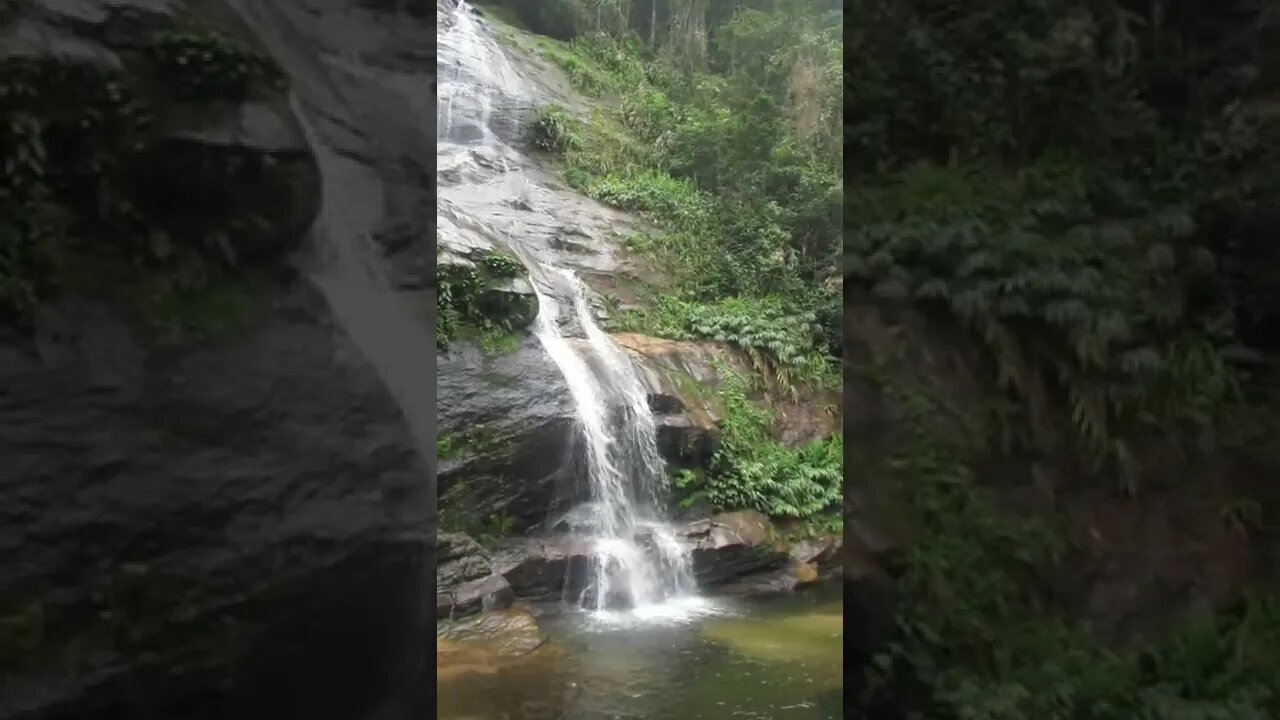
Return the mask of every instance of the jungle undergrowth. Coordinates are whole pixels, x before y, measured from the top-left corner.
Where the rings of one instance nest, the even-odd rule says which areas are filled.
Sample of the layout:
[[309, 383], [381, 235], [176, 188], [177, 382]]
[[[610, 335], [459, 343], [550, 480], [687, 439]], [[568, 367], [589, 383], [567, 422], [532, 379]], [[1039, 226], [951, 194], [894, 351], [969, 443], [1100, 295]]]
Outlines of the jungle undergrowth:
[[[840, 238], [840, 144], [821, 112], [806, 126], [794, 121], [799, 104], [835, 103], [820, 94], [802, 93], [772, 70], [763, 88], [757, 66], [728, 45], [709, 49], [704, 59], [678, 58], [627, 33], [591, 31], [567, 41], [539, 39], [543, 53], [563, 68], [572, 84], [589, 96], [611, 98], [582, 120], [553, 105], [536, 113], [530, 132], [531, 145], [559, 157], [570, 185], [590, 197], [648, 218], [660, 228], [659, 233], [631, 238], [629, 249], [663, 266], [675, 280], [676, 293], [653, 310], [623, 312], [611, 320], [611, 328], [682, 339], [715, 339], [740, 346], [766, 372], [785, 384], [833, 378], [840, 351], [838, 257]], [[797, 16], [763, 30], [753, 10], [727, 21], [723, 32], [751, 35], [758, 51], [787, 67], [834, 60], [839, 37], [823, 14]], [[800, 24], [812, 31], [802, 51], [788, 45]], [[782, 320], [795, 321], [795, 327], [781, 328]]]
[[[980, 407], [960, 412], [938, 401], [936, 391], [904, 377], [900, 364], [882, 360], [862, 370], [903, 413], [899, 423], [904, 433], [881, 465], [861, 468], [861, 472], [884, 472], [909, 509], [912, 542], [902, 559], [898, 584], [902, 599], [896, 639], [876, 657], [858, 685], [857, 707], [894, 709], [894, 717], [1021, 720], [1238, 719], [1272, 717], [1280, 710], [1280, 606], [1273, 598], [1249, 597], [1236, 607], [1216, 614], [1192, 613], [1158, 635], [1125, 646], [1108, 642], [1057, 602], [1043, 578], [1046, 569], [1062, 559], [1067, 546], [1055, 516], [1018, 514], [1002, 504], [971, 470], [980, 456], [993, 450], [996, 417]], [[912, 682], [923, 681], [932, 691], [932, 699], [923, 698]]]
[[718, 395], [724, 411], [721, 444], [705, 473], [680, 473], [673, 482], [683, 505], [704, 500], [723, 510], [754, 509], [775, 518], [805, 519], [834, 527], [833, 514], [843, 502], [843, 434], [836, 434], [799, 448], [789, 448], [773, 437], [774, 416], [768, 408], [752, 399], [753, 381], [752, 376], [735, 373], [722, 363], [716, 369], [722, 380]]

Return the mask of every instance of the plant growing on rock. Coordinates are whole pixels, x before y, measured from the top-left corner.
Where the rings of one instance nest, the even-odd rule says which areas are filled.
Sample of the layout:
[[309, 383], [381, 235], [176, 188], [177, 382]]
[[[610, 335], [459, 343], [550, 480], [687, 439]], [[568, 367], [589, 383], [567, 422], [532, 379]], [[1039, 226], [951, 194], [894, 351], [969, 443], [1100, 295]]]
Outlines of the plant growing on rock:
[[772, 415], [767, 409], [754, 403], [748, 396], [750, 379], [721, 366], [717, 370], [724, 382], [720, 393], [725, 412], [721, 444], [704, 479], [689, 474], [678, 478], [678, 486], [688, 494], [698, 494], [722, 509], [754, 509], [774, 517], [809, 518], [821, 515], [839, 506], [843, 498], [843, 436], [836, 435], [795, 450], [787, 448], [771, 436]]
[[906, 504], [913, 540], [902, 559], [897, 635], [851, 685], [854, 706], [886, 712], [916, 707], [927, 717], [1036, 719], [1085, 717], [1106, 720], [1149, 718], [1270, 717], [1280, 710], [1280, 655], [1274, 642], [1280, 637], [1280, 611], [1273, 600], [1250, 598], [1237, 608], [1216, 614], [1195, 614], [1136, 644], [1113, 643], [1070, 613], [1045, 581], [1047, 567], [1060, 561], [1067, 546], [1054, 518], [1014, 511], [976, 476], [972, 465], [992, 447], [997, 430], [982, 406], [960, 412], [901, 371], [902, 365], [883, 357], [862, 371], [902, 413], [900, 438], [871, 472], [885, 472]]
[[536, 301], [530, 296], [501, 290], [497, 286], [521, 277], [525, 271], [523, 264], [516, 258], [502, 251], [492, 251], [482, 254], [469, 264], [450, 264], [438, 265], [436, 340], [438, 350], [447, 351], [454, 340], [461, 336], [472, 336], [487, 352], [500, 352], [510, 349], [524, 329], [537, 315]]
[[[804, 82], [816, 67], [823, 72], [839, 67], [838, 17], [802, 2], [766, 13], [732, 3], [718, 10], [715, 27], [654, 27], [648, 43], [619, 27], [580, 35], [567, 43], [542, 42], [545, 50], [587, 94], [617, 94], [618, 105], [595, 112], [585, 123], [567, 128], [557, 113], [544, 110], [535, 123], [542, 148], [559, 150], [570, 185], [601, 202], [644, 215], [662, 229], [632, 247], [664, 265], [677, 280], [678, 302], [705, 305], [700, 325], [724, 324], [696, 335], [750, 338], [754, 328], [720, 305], [734, 298], [747, 303], [767, 297], [785, 302], [787, 317], [812, 315], [824, 325], [817, 356], [839, 351], [838, 313], [814, 311], [833, 302], [821, 288], [835, 275], [840, 237], [841, 146], [836, 136], [835, 86]], [[742, 346], [760, 357], [770, 373], [823, 375], [822, 363], [806, 361], [804, 371], [797, 370], [796, 352], [810, 358], [811, 342], [794, 345], [765, 331]], [[643, 331], [690, 333], [687, 323], [654, 322]], [[637, 316], [618, 325], [638, 329], [649, 319]], [[706, 46], [704, 32], [722, 39]]]
[[157, 39], [148, 49], [149, 55], [172, 92], [179, 100], [204, 100], [237, 99], [245, 97], [255, 85], [279, 86], [283, 79], [282, 75], [270, 60], [224, 34], [203, 30], [172, 31]]
[[581, 148], [580, 131], [580, 124], [563, 108], [557, 105], [547, 105], [539, 110], [532, 123], [530, 132], [531, 140], [535, 147], [548, 152], [562, 153]]
[[[161, 37], [122, 71], [52, 60], [10, 58], [0, 62], [0, 141], [7, 156], [0, 198], [0, 312], [9, 325], [30, 326], [36, 305], [69, 288], [122, 300], [151, 322], [150, 307], [178, 307], [177, 299], [223, 281], [246, 261], [231, 250], [230, 238], [260, 237], [278, 228], [258, 229], [264, 221], [233, 201], [203, 214], [192, 197], [160, 198], [172, 183], [156, 180], [182, 152], [169, 146], [159, 153], [160, 135], [152, 115], [167, 101], [194, 91], [241, 92], [247, 77], [280, 77], [263, 59], [248, 56], [227, 39], [212, 33], [177, 33]], [[199, 166], [225, 188], [237, 175], [237, 156], [204, 157]], [[156, 86], [149, 73], [172, 79], [174, 87]], [[104, 282], [102, 266], [111, 267], [112, 282]], [[257, 191], [286, 191], [259, 183]], [[272, 182], [278, 175], [268, 170], [259, 175]]]

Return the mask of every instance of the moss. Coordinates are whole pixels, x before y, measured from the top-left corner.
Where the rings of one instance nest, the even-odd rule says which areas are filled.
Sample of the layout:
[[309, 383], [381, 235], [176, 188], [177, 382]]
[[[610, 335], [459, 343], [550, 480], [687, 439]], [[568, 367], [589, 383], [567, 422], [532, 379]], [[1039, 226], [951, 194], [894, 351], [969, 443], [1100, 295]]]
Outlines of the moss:
[[[153, 115], [170, 104], [197, 97], [236, 100], [253, 91], [278, 92], [283, 76], [266, 59], [213, 30], [185, 28], [159, 37], [141, 51], [124, 53], [125, 71], [66, 65], [51, 60], [0, 59], [0, 94], [7, 100], [0, 114], [0, 143], [11, 149], [0, 179], [0, 271], [0, 320], [14, 327], [30, 327], [36, 307], [66, 291], [64, 268], [69, 265], [97, 265], [128, 270], [113, 281], [141, 293], [154, 294], [151, 279], [166, 275], [168, 285], [188, 291], [216, 285], [241, 271], [246, 259], [231, 251], [229, 239], [282, 234], [283, 229], [256, 217], [240, 195], [182, 191], [165, 197], [167, 160], [182, 153], [160, 141]], [[218, 186], [245, 188], [245, 195], [256, 199], [283, 189], [239, 181], [235, 157], [201, 158], [201, 169], [214, 168]], [[167, 313], [169, 303], [161, 301], [155, 309]], [[185, 182], [193, 174], [181, 169], [178, 176]], [[213, 206], [207, 201], [215, 195], [225, 201]], [[159, 316], [156, 321], [169, 324], [173, 317]]]
[[140, 268], [129, 265], [120, 259], [79, 252], [64, 257], [58, 266], [56, 276], [59, 287], [67, 292], [102, 300], [126, 309], [135, 325], [154, 343], [167, 344], [197, 340], [219, 340], [245, 332], [261, 319], [263, 308], [268, 305], [275, 286], [265, 274], [252, 269], [236, 274], [221, 273], [213, 277], [188, 277], [185, 272], [198, 272], [200, 267]]
[[510, 534], [514, 526], [514, 520], [508, 515], [501, 513], [484, 513], [479, 507], [479, 503], [465, 485], [461, 483], [452, 486], [438, 498], [438, 526], [447, 532], [465, 533], [483, 546], [488, 547], [492, 545], [493, 541]]
[[241, 332], [252, 326], [263, 305], [267, 290], [257, 277], [250, 276], [229, 279], [223, 282], [189, 290], [175, 289], [162, 279], [154, 285], [154, 291], [141, 293], [138, 297], [142, 315], [161, 341], [175, 341], [194, 338], [207, 339], [221, 339]]
[[465, 456], [490, 456], [512, 451], [516, 433], [509, 428], [491, 423], [476, 425], [464, 431], [455, 433], [445, 432], [437, 439], [437, 456], [441, 459], [453, 459]]
[[44, 605], [39, 599], [28, 599], [13, 603], [6, 609], [0, 612], [0, 670], [8, 670], [17, 669], [30, 660], [30, 657], [44, 645], [46, 628]]
[[280, 90], [283, 86], [283, 74], [269, 59], [226, 35], [208, 28], [194, 26], [168, 32], [156, 39], [145, 51], [153, 67], [172, 95], [180, 100], [225, 99], [242, 99], [257, 89]]
[[512, 284], [524, 276], [524, 265], [515, 257], [499, 251], [492, 251], [474, 256], [472, 265], [438, 265], [439, 289], [437, 300], [437, 347], [446, 351], [456, 339], [466, 339], [476, 343], [488, 353], [512, 352], [524, 336], [525, 330], [535, 319], [538, 311], [536, 298], [521, 291]]

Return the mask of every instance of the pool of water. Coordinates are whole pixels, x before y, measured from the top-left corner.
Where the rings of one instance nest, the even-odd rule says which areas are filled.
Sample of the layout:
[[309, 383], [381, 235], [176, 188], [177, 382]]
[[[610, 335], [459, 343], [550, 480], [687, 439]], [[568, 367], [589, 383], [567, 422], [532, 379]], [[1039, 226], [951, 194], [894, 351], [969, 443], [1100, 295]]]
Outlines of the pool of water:
[[830, 720], [842, 718], [842, 596], [840, 585], [768, 600], [714, 599], [688, 603], [646, 616], [563, 614], [538, 619], [549, 640], [541, 649], [513, 661], [441, 665], [438, 676], [438, 716], [443, 720]]

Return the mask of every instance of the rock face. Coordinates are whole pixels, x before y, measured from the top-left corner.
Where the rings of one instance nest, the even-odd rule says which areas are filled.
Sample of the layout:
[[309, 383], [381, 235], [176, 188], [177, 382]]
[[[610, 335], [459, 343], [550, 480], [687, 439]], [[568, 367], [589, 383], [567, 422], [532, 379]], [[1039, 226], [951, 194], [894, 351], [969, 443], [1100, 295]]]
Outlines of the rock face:
[[[691, 549], [695, 576], [701, 586], [712, 587], [736, 581], [748, 576], [784, 569], [789, 559], [787, 553], [770, 545], [770, 523], [764, 516], [753, 510], [721, 514], [677, 527], [677, 534]], [[591, 552], [589, 545], [567, 534], [560, 534], [543, 537], [505, 540], [492, 555], [492, 568], [507, 581], [516, 598], [531, 602], [578, 601], [588, 582]]]
[[554, 510], [559, 491], [571, 482], [570, 450], [574, 435], [571, 396], [561, 374], [536, 339], [527, 336], [512, 353], [486, 353], [480, 347], [462, 343], [439, 359], [437, 380], [439, 436], [443, 445], [438, 472], [440, 497], [451, 497], [455, 487], [463, 494], [462, 504], [467, 511], [492, 513], [513, 518], [515, 531], [540, 526]]
[[[227, 241], [227, 250], [257, 266], [251, 319], [228, 334], [156, 345], [120, 306], [72, 298], [41, 311], [34, 339], [0, 338], [0, 604], [0, 718], [90, 720], [127, 717], [348, 718], [424, 716], [430, 597], [432, 470], [407, 427], [404, 408], [311, 283], [276, 259], [291, 249], [301, 265], [320, 265], [302, 236], [317, 216], [319, 231], [412, 233], [399, 220], [425, 217], [431, 197], [427, 134], [384, 126], [404, 116], [402, 102], [343, 98], [315, 67], [334, 50], [326, 32], [343, 13], [310, 14], [310, 3], [26, 0], [7, 5], [0, 19], [0, 54], [118, 70], [144, 44], [179, 21], [211, 22], [252, 44], [255, 37], [277, 52], [305, 114], [298, 118], [283, 93], [215, 106], [171, 106], [157, 118], [158, 152], [138, 159], [137, 170], [152, 179], [150, 212], [182, 221], [221, 205], [258, 216], [259, 223]], [[362, 41], [380, 41], [399, 16], [368, 14], [343, 26]], [[218, 182], [195, 171], [211, 164], [245, 171], [237, 183]], [[434, 68], [428, 55], [420, 63], [424, 92]], [[434, 34], [424, 22], [413, 34], [419, 46]], [[377, 96], [376, 83], [346, 82]], [[321, 143], [311, 135], [324, 116]]]
[[728, 582], [744, 576], [781, 567], [787, 560], [786, 554], [769, 545], [770, 524], [766, 516], [754, 511], [738, 511], [719, 515], [690, 523], [679, 530], [679, 535], [692, 546], [692, 557], [695, 575], [701, 585], [713, 585]]
[[[620, 332], [614, 339], [640, 363], [642, 379], [650, 393], [651, 403], [659, 422], [659, 436], [669, 458], [681, 467], [699, 467], [715, 452], [719, 441], [719, 425], [724, 412], [713, 392], [723, 383], [716, 366], [722, 363], [736, 373], [747, 374], [754, 372], [744, 354], [723, 343], [708, 341], [676, 341]], [[796, 397], [760, 397], [778, 415], [774, 433], [780, 441], [791, 446], [803, 445], [836, 433], [840, 428], [839, 399], [831, 392], [805, 389]]]
[[589, 576], [590, 547], [567, 536], [550, 536], [550, 537], [508, 541], [494, 555], [494, 567], [508, 582], [517, 597], [532, 602], [553, 602], [565, 599], [575, 600], [584, 587]]
[[[430, 549], [426, 472], [395, 404], [357, 352], [330, 323], [322, 299], [297, 281], [266, 307], [261, 325], [220, 346], [152, 351], [127, 325], [102, 306], [70, 304], [52, 311], [36, 347], [5, 347], [0, 358], [0, 482], [3, 591], [5, 609], [37, 607], [44, 636], [23, 655], [24, 673], [9, 677], [0, 691], [0, 718], [70, 718], [178, 716], [193, 697], [241, 717], [354, 717], [385, 700], [422, 668], [421, 648], [427, 639]], [[63, 674], [69, 660], [78, 671]]]
[[465, 617], [486, 610], [500, 610], [510, 607], [514, 598], [510, 584], [500, 575], [496, 574], [485, 551], [468, 536], [458, 533], [439, 533], [437, 537], [436, 578], [436, 620]]

